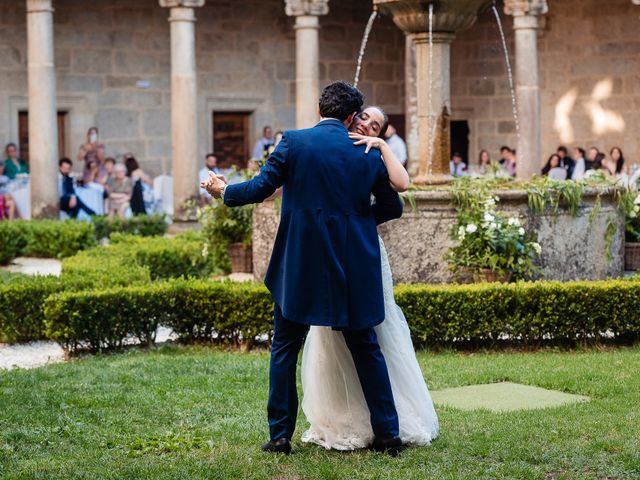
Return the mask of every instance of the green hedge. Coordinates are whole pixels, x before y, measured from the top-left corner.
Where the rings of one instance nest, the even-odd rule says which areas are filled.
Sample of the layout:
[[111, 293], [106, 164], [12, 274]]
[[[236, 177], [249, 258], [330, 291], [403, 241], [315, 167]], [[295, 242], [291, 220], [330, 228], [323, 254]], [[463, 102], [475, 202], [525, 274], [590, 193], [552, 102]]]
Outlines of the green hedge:
[[[508, 335], [511, 341], [527, 344], [545, 341], [597, 341], [605, 332], [627, 339], [637, 339], [640, 332], [640, 283], [625, 281], [562, 283], [549, 282], [450, 286], [400, 286], [396, 288], [396, 301], [406, 316], [415, 342], [420, 345], [440, 345], [474, 342], [496, 342]], [[149, 343], [158, 324], [172, 328], [182, 341], [230, 341], [236, 344], [249, 341], [260, 335], [271, 335], [273, 307], [270, 295], [263, 285], [179, 280], [157, 284], [92, 292], [67, 292], [52, 296], [47, 300], [46, 313], [47, 335], [72, 351], [80, 345], [98, 349], [120, 346], [125, 338], [133, 336]]]
[[264, 286], [253, 284], [236, 284], [229, 282], [206, 282], [195, 280], [178, 280], [145, 286], [81, 292], [65, 292], [49, 297], [46, 302], [45, 311], [47, 336], [72, 352], [79, 347], [97, 350], [120, 347], [127, 338], [136, 338], [144, 344], [152, 343], [158, 324], [172, 328], [182, 342], [213, 341], [227, 341], [237, 345], [244, 341], [250, 343], [253, 338], [261, 334], [270, 334], [273, 310], [271, 296]]
[[69, 220], [65, 221], [49, 220], [0, 222], [0, 264], [6, 264], [18, 256], [26, 256], [50, 258], [64, 258], [75, 254], [79, 251], [95, 246], [97, 242], [91, 224]]
[[153, 215], [140, 215], [125, 219], [117, 217], [110, 218], [105, 216], [96, 216], [92, 217], [92, 221], [95, 233], [97, 239], [109, 238], [114, 233], [118, 233], [145, 236], [162, 236], [168, 231], [168, 225], [163, 214], [155, 214]]

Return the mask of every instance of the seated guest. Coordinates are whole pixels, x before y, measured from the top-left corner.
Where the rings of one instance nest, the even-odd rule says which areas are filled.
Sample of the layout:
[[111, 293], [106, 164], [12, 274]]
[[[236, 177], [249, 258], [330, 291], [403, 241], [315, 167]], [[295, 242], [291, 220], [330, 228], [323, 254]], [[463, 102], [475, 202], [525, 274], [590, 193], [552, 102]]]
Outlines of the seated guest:
[[558, 147], [556, 152], [560, 159], [560, 167], [564, 168], [567, 172], [567, 178], [571, 178], [571, 176], [573, 169], [574, 163], [573, 159], [569, 156], [568, 151], [566, 147], [562, 145]]
[[486, 150], [481, 150], [479, 154], [479, 158], [478, 175], [485, 175], [491, 173], [491, 167], [492, 163], [489, 152]]
[[134, 215], [142, 215], [146, 214], [148, 209], [151, 209], [153, 200], [153, 190], [152, 192], [153, 181], [140, 167], [136, 159], [132, 156], [128, 156], [125, 160], [125, 166], [127, 171], [127, 175], [131, 180], [133, 188], [130, 201], [131, 210]]
[[[199, 175], [199, 184], [201, 184], [209, 178], [209, 172], [212, 172], [217, 175], [221, 175], [221, 172], [217, 165], [217, 158], [214, 153], [208, 153], [205, 158], [205, 166], [200, 170]], [[200, 205], [204, 206], [211, 203], [212, 199], [211, 195], [204, 189], [200, 187]]]
[[586, 163], [588, 167], [587, 170], [590, 168], [593, 168], [593, 164], [595, 163], [596, 159], [596, 157], [600, 152], [598, 148], [594, 146], [591, 146], [589, 150], [587, 160], [586, 158]]
[[626, 168], [625, 162], [624, 155], [619, 147], [613, 147], [610, 152], [610, 158], [609, 167], [611, 175], [620, 176], [626, 174], [627, 166]]
[[466, 175], [466, 166], [463, 161], [462, 155], [456, 152], [452, 154], [452, 159], [450, 162], [450, 174], [454, 177], [458, 177]]
[[541, 172], [543, 176], [547, 176], [551, 179], [556, 180], [566, 180], [567, 176], [567, 170], [560, 166], [560, 156], [557, 154], [552, 154], [549, 158], [546, 164], [543, 168]]
[[10, 180], [4, 173], [5, 168], [4, 161], [0, 160], [0, 220], [6, 219], [11, 220], [16, 219], [16, 204], [8, 189]]
[[127, 175], [126, 167], [121, 164], [116, 164], [113, 169], [114, 175], [108, 179], [107, 184], [109, 192], [108, 205], [108, 213], [109, 217], [113, 217], [115, 215], [124, 218], [126, 212], [130, 205], [130, 199], [132, 194], [133, 188], [131, 179]]
[[500, 153], [501, 157], [499, 161], [499, 164], [504, 167], [507, 162], [508, 158], [511, 153], [511, 148], [505, 145], [500, 148]]
[[574, 165], [571, 176], [571, 180], [579, 180], [583, 179], [586, 171], [590, 169], [590, 166], [585, 159], [585, 150], [580, 147], [575, 147], [573, 150]]
[[17, 175], [22, 174], [29, 174], [29, 169], [27, 163], [22, 159], [17, 157], [17, 147], [15, 143], [10, 143], [6, 145], [5, 151], [6, 157], [5, 161], [4, 174], [6, 176], [11, 180], [15, 179]]
[[94, 215], [97, 213], [85, 204], [77, 195], [75, 188], [73, 179], [70, 175], [72, 164], [71, 160], [68, 158], [62, 158], [59, 162], [59, 170], [61, 177], [61, 186], [60, 209], [68, 214], [72, 218], [76, 218], [80, 210], [82, 210], [89, 215]]
[[517, 164], [516, 149], [510, 149], [506, 152], [505, 162], [503, 166], [508, 173], [512, 177], [516, 177], [516, 162]]

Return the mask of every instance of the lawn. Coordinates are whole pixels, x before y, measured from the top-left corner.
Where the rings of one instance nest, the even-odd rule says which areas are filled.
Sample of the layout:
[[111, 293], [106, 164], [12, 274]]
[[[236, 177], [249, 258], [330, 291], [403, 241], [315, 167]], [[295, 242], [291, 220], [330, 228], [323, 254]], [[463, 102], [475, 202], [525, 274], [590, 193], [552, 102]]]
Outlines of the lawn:
[[163, 347], [158, 350], [94, 357], [28, 371], [0, 371], [0, 479], [313, 479], [317, 478], [374, 479], [640, 479], [640, 347], [566, 352], [550, 351], [527, 353], [419, 353], [419, 359], [431, 389], [503, 381], [509, 381], [590, 396], [590, 402], [544, 410], [497, 413], [438, 408], [442, 434], [430, 447], [412, 448], [396, 459], [364, 451], [349, 454], [323, 451], [320, 447], [302, 445], [298, 439], [306, 423], [301, 415], [291, 457], [262, 454], [258, 447], [267, 437], [265, 414], [268, 356], [265, 352], [240, 353], [202, 348]]

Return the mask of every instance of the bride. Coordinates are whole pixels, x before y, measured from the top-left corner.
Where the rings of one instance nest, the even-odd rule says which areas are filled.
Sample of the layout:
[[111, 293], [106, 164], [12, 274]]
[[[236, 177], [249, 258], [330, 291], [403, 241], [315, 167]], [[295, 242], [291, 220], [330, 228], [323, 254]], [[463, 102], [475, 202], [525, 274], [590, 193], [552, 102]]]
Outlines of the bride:
[[[341, 332], [325, 327], [312, 326], [305, 342], [302, 361], [303, 410], [310, 424], [310, 428], [302, 434], [302, 442], [318, 444], [328, 449], [349, 450], [368, 447], [374, 439], [369, 413], [354, 364]], [[387, 365], [394, 399], [399, 419], [400, 435], [404, 445], [427, 445], [438, 435], [438, 421], [428, 389], [417, 361], [408, 326], [402, 311], [395, 303], [391, 271], [384, 244], [380, 238], [385, 314], [385, 320], [375, 328], [379, 343]], [[354, 145], [366, 145], [366, 153], [372, 148], [380, 149], [389, 174], [390, 185], [397, 191], [407, 190], [409, 180], [408, 174], [382, 138], [388, 125], [387, 115], [379, 108], [370, 106], [358, 114], [350, 127], [350, 138], [356, 140]]]

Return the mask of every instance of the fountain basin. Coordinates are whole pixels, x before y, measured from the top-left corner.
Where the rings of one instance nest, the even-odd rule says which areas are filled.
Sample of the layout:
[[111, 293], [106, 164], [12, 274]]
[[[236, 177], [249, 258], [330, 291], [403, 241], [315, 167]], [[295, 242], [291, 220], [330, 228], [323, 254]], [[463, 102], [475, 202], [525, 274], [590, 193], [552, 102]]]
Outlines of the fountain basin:
[[[564, 281], [575, 280], [596, 280], [622, 276], [624, 264], [624, 240], [625, 224], [623, 216], [617, 207], [613, 192], [601, 195], [599, 207], [596, 190], [586, 190], [576, 218], [562, 208], [555, 214], [550, 211], [538, 215], [529, 209], [526, 190], [502, 190], [494, 193], [500, 198], [499, 210], [520, 217], [528, 231], [534, 231], [542, 248], [539, 279]], [[452, 282], [453, 278], [443, 257], [454, 243], [449, 236], [452, 226], [456, 224], [456, 214], [449, 191], [420, 191], [413, 193], [416, 207], [414, 211], [406, 201], [403, 218], [379, 226], [379, 232], [385, 243], [396, 284], [430, 283], [443, 284]], [[253, 243], [254, 277], [258, 280], [264, 278], [271, 253], [279, 218], [275, 202], [267, 201], [254, 209], [253, 228]], [[611, 228], [609, 239], [606, 231]]]
[[374, 0], [374, 5], [381, 13], [391, 16], [395, 24], [406, 33], [419, 33], [428, 31], [429, 25], [429, 3], [434, 5], [434, 18], [433, 31], [441, 33], [454, 33], [466, 30], [474, 24], [478, 14], [493, 4], [492, 0]]

